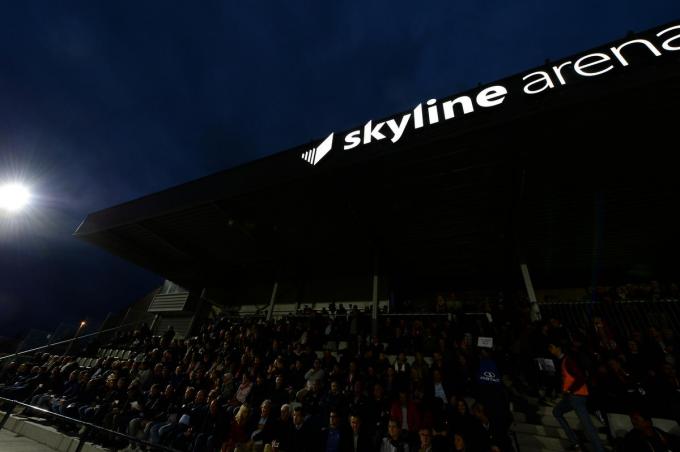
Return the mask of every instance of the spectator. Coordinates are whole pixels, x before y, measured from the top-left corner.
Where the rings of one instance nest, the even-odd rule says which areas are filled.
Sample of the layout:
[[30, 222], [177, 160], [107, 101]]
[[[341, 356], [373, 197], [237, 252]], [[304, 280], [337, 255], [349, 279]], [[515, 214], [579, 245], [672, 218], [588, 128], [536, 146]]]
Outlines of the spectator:
[[675, 437], [653, 426], [651, 416], [640, 411], [634, 411], [630, 413], [630, 418], [633, 428], [625, 437], [623, 444], [623, 452], [630, 452], [648, 451], [652, 452], [665, 452], [671, 450], [680, 450], [680, 443], [677, 437]]
[[380, 452], [409, 452], [409, 444], [405, 439], [401, 429], [400, 428], [400, 422], [395, 419], [390, 419], [388, 423], [387, 435], [383, 437], [380, 446]]
[[340, 421], [341, 417], [338, 411], [334, 409], [331, 409], [329, 415], [329, 425], [322, 433], [322, 452], [341, 452], [341, 447], [344, 443], [345, 432], [341, 430]]
[[372, 436], [368, 430], [363, 427], [360, 413], [354, 413], [349, 416], [350, 432], [342, 438], [344, 439], [341, 449], [344, 452], [372, 452], [375, 448], [373, 444]]
[[270, 443], [274, 437], [275, 421], [272, 415], [272, 401], [268, 399], [262, 402], [260, 406], [260, 415], [252, 420], [250, 428], [248, 430], [250, 440], [254, 442]]
[[393, 402], [390, 412], [391, 419], [397, 421], [398, 425], [405, 434], [416, 434], [420, 426], [420, 414], [418, 408], [405, 391], [399, 391], [399, 399]]
[[557, 404], [553, 410], [553, 414], [567, 435], [573, 449], [579, 449], [579, 444], [576, 435], [564, 417], [564, 414], [574, 409], [595, 451], [603, 451], [597, 431], [593, 425], [586, 407], [586, 402], [588, 394], [588, 389], [586, 385], [586, 377], [576, 360], [564, 354], [560, 345], [553, 344], [549, 344], [549, 351], [558, 361], [558, 365], [561, 370], [563, 395], [561, 401]]

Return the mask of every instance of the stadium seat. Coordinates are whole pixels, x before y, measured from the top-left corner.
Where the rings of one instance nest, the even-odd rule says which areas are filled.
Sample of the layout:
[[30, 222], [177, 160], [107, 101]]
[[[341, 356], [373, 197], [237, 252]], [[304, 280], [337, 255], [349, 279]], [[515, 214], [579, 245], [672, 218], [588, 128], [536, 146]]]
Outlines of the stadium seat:
[[319, 357], [319, 359], [323, 358], [324, 352], [322, 351], [316, 351], [315, 353], [318, 359]]
[[387, 358], [391, 366], [392, 365], [393, 365], [397, 357], [397, 355], [387, 355]]
[[464, 397], [465, 400], [468, 405], [468, 407], [472, 407], [476, 402], [476, 399], [472, 397]]
[[680, 426], [675, 420], [669, 419], [656, 418], [652, 418], [653, 425], [658, 428], [666, 432], [676, 436], [680, 436]]
[[129, 359], [131, 355], [131, 350], [128, 350], [123, 353], [123, 359]]
[[408, 364], [411, 365], [415, 362], [415, 356], [413, 355], [407, 355], [406, 358]]
[[426, 362], [429, 367], [431, 367], [433, 363], [434, 362], [432, 357], [423, 357], [424, 361]]
[[333, 351], [337, 351], [338, 348], [337, 343], [336, 341], [329, 341], [324, 345], [324, 349], [327, 350]]
[[608, 413], [607, 415], [610, 431], [612, 438], [617, 439], [621, 439], [633, 428], [630, 419], [628, 415], [612, 413]]
[[338, 351], [342, 351], [347, 349], [348, 347], [348, 342], [344, 341], [340, 341], [338, 344]]

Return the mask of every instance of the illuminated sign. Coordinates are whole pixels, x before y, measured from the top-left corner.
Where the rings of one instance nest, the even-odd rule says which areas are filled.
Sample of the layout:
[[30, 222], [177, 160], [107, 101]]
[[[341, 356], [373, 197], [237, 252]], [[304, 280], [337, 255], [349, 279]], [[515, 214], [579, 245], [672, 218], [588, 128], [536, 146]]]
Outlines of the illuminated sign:
[[[336, 147], [347, 151], [376, 142], [385, 141], [396, 143], [409, 133], [428, 126], [449, 121], [485, 109], [491, 109], [500, 105], [513, 93], [507, 85], [496, 84], [467, 94], [441, 100], [433, 99], [418, 104], [412, 111], [374, 123], [371, 119], [362, 127], [345, 133], [338, 142], [334, 142], [335, 133], [332, 133], [317, 146], [303, 153], [301, 158], [312, 165], [316, 165]], [[665, 52], [680, 51], [680, 25], [672, 25], [653, 34], [652, 39], [632, 38], [620, 44], [545, 68], [522, 76], [521, 91], [517, 89], [518, 95], [535, 95], [560, 86], [564, 86], [576, 78], [600, 76], [618, 68], [628, 67], [632, 60], [631, 55], [643, 53], [652, 57], [659, 57]]]

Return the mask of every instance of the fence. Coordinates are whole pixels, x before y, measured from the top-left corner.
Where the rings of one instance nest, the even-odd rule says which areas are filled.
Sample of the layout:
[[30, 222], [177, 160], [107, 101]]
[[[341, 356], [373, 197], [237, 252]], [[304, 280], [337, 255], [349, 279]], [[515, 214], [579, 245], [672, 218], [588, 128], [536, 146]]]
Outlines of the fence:
[[618, 333], [628, 338], [636, 330], [643, 333], [650, 327], [654, 327], [660, 330], [665, 329], [670, 329], [677, 334], [680, 330], [680, 300], [674, 299], [666, 299], [654, 301], [627, 301], [605, 302], [574, 302], [540, 303], [541, 314], [543, 319], [554, 317], [560, 319], [563, 324], [574, 330], [585, 330], [592, 322], [593, 317], [599, 316], [604, 320]]

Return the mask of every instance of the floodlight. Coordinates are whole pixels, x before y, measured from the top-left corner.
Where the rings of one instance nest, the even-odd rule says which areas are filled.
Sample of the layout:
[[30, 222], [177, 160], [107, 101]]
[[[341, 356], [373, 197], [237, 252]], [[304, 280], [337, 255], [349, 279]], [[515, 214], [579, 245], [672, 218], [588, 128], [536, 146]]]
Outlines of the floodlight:
[[19, 211], [29, 203], [31, 196], [27, 187], [17, 183], [10, 183], [0, 186], [0, 209], [10, 212], [15, 212]]

